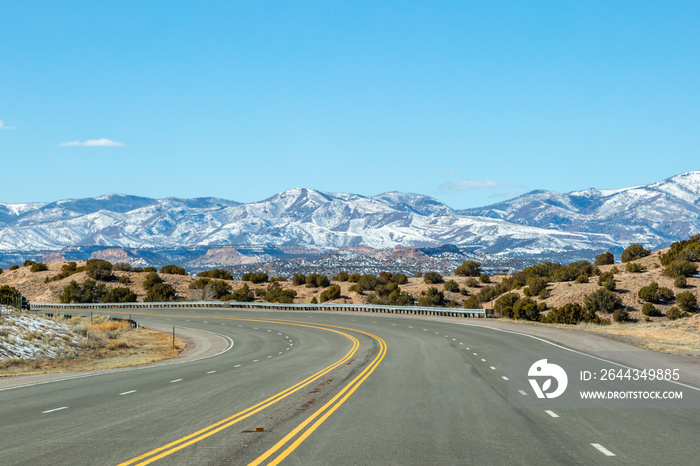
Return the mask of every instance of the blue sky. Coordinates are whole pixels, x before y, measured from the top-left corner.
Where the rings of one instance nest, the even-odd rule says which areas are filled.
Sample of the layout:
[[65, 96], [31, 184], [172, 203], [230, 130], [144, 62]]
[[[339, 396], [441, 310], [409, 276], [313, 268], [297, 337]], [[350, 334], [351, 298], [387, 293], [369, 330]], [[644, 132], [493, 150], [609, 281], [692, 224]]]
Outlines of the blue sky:
[[565, 192], [592, 187], [607, 189], [650, 183], [683, 172], [700, 169], [700, 2], [466, 2], [349, 2], [15, 1], [0, 1], [0, 153], [4, 182], [0, 187], [0, 202], [34, 202], [122, 193], [156, 197], [221, 197], [248, 203], [300, 185], [324, 191], [372, 195], [391, 190], [432, 195], [456, 209], [491, 204], [537, 188]]

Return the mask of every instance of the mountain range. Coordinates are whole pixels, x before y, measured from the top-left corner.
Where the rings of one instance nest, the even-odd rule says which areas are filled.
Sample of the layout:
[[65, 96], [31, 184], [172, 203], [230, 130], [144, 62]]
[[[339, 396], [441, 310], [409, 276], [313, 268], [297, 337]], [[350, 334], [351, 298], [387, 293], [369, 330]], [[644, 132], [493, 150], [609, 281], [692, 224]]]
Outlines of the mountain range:
[[416, 194], [392, 192], [369, 197], [343, 193], [326, 193], [307, 188], [298, 188], [282, 192], [260, 202], [244, 203], [214, 198], [182, 199], [175, 198], [155, 199], [111, 193], [96, 198], [25, 204], [0, 204], [0, 260], [21, 253], [61, 251], [78, 248], [94, 250], [113, 249], [140, 251], [199, 249], [204, 251], [242, 249], [310, 250], [317, 256], [342, 248], [365, 247], [381, 250], [400, 248], [435, 248], [446, 244], [474, 254], [559, 260], [591, 259], [594, 254], [607, 250], [618, 252], [633, 242], [657, 249], [700, 231], [700, 171], [693, 171], [649, 185], [608, 191], [592, 189], [564, 194], [538, 190], [501, 203], [474, 209], [454, 210], [434, 198]]

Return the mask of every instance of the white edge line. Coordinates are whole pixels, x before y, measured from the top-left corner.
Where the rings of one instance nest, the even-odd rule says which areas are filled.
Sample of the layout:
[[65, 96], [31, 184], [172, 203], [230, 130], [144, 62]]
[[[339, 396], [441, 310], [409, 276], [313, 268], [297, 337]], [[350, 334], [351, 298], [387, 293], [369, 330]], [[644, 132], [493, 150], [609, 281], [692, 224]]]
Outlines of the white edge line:
[[161, 364], [155, 363], [152, 365], [138, 367], [111, 369], [109, 369], [104, 372], [78, 375], [76, 376], [22, 385], [12, 387], [0, 388], [0, 392], [52, 383], [60, 382], [91, 377], [117, 373], [124, 373], [139, 370], [150, 369], [174, 365], [189, 363], [219, 356], [227, 352], [233, 348], [234, 342], [230, 337], [218, 333], [205, 330], [189, 328], [187, 327], [177, 327], [180, 328], [184, 328], [195, 331], [199, 331], [216, 335], [229, 341], [229, 346], [219, 353], [190, 360], [165, 363]]
[[607, 456], [616, 456], [615, 454], [606, 448], [599, 444], [595, 443], [591, 443], [591, 445], [602, 453]]
[[[633, 367], [612, 361], [580, 351], [569, 348], [566, 347], [539, 337], [520, 332], [490, 327], [459, 322], [458, 325], [463, 325], [471, 327], [476, 327], [482, 329], [487, 329], [529, 337], [564, 350], [585, 356], [594, 359], [628, 369], [638, 369]], [[700, 391], [700, 388], [680, 382], [674, 381], [665, 381], [671, 383], [698, 391]]]
[[131, 391], [127, 391], [125, 392], [119, 393], [119, 396], [127, 395], [128, 394], [134, 393], [138, 390], [129, 390]]
[[53, 412], [61, 410], [68, 409], [68, 407], [66, 406], [62, 407], [61, 407], [44, 411], [42, 411], [42, 414], [52, 413]]
[[184, 379], [174, 379], [176, 380], [171, 380], [170, 383], [174, 383], [182, 381]]

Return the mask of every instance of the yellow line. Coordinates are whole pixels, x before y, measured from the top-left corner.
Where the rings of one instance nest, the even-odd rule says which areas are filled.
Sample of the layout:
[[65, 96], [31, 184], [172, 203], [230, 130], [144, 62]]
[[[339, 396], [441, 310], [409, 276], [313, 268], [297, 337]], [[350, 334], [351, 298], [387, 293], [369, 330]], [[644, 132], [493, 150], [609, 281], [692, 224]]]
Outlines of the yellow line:
[[[214, 434], [270, 406], [311, 383], [344, 363], [353, 356], [359, 347], [359, 341], [354, 337], [343, 332], [324, 327], [291, 321], [278, 321], [270, 319], [254, 319], [213, 316], [211, 318], [235, 320], [242, 320], [300, 326], [325, 330], [340, 334], [350, 339], [353, 343], [351, 350], [340, 360], [287, 389], [245, 410], [182, 438], [125, 462], [119, 464], [119, 466], [125, 466], [133, 464], [141, 460], [145, 460], [137, 464], [142, 465], [149, 464]], [[173, 317], [171, 314], [131, 313], [142, 315], [165, 315]], [[188, 315], [179, 317], [192, 317]]]
[[294, 429], [281, 440], [262, 455], [247, 466], [258, 466], [280, 449], [307, 426], [315, 419], [328, 409], [326, 413], [310, 427], [295, 441], [277, 457], [268, 464], [271, 465], [277, 465], [283, 460], [292, 452], [352, 395], [355, 391], [372, 373], [381, 362], [386, 354], [386, 344], [382, 339], [374, 335], [363, 332], [372, 337], [380, 343], [380, 352], [370, 365], [341, 391], [328, 402]]

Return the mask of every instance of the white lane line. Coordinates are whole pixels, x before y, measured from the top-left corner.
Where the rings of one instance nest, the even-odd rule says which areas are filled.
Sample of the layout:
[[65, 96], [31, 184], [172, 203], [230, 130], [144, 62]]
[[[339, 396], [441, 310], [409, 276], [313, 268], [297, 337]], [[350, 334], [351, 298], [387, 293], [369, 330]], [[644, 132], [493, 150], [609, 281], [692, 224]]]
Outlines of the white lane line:
[[456, 339], [454, 338], [452, 338], [452, 341], [456, 341]]
[[445, 338], [449, 338], [448, 335], [444, 335]]
[[281, 336], [283, 334], [279, 333], [277, 334]]
[[497, 369], [493, 366], [490, 366], [491, 371], [492, 370], [496, 370]]
[[602, 453], [607, 456], [616, 456], [616, 455], [606, 448], [599, 444], [595, 443], [591, 443], [591, 445]]
[[241, 364], [237, 364], [239, 365], [235, 365], [234, 368], [242, 367], [241, 366]]
[[257, 326], [256, 328], [255, 326], [254, 330], [258, 330]]
[[238, 325], [239, 328], [242, 328], [242, 325]]
[[461, 345], [463, 345], [463, 342], [458, 343]]
[[433, 332], [436, 334], [438, 334], [438, 332]]
[[483, 362], [487, 361], [483, 358], [480, 360]]
[[519, 393], [524, 396], [527, 396], [527, 393], [523, 390], [518, 390]]
[[44, 411], [42, 411], [42, 414], [45, 414], [55, 412], [61, 410], [68, 409], [68, 407], [61, 407], [57, 408]]
[[208, 324], [208, 322], [207, 321], [203, 321], [204, 324]]
[[464, 348], [467, 350], [470, 350], [470, 348], [468, 347]]
[[479, 355], [475, 352], [472, 354], [475, 356]]
[[136, 392], [138, 390], [131, 390], [129, 391], [124, 392], [120, 393], [119, 392], [119, 396], [126, 395]]
[[412, 329], [414, 327], [411, 326], [409, 326], [407, 327]]
[[257, 359], [252, 362], [256, 363], [254, 362], [259, 362], [259, 360]]
[[545, 410], [545, 412], [549, 415], [554, 418], [558, 418], [559, 416], [557, 414], [550, 410]]
[[507, 380], [505, 381], [509, 380], [508, 377], [504, 376], [502, 376], [502, 379]]
[[222, 326], [223, 326], [227, 325], [224, 323], [219, 324]]
[[267, 358], [272, 358], [272, 355], [268, 355]]
[[397, 324], [392, 324], [394, 323], [390, 324], [393, 326], [397, 326]]
[[427, 329], [423, 329], [423, 331], [427, 331]]
[[282, 352], [277, 353], [280, 354], [280, 355], [284, 353]]
[[211, 370], [213, 371], [208, 371], [207, 374], [210, 374], [218, 372], [215, 370]]
[[285, 349], [288, 351], [291, 349], [289, 347]]
[[176, 380], [171, 380], [170, 383], [174, 383], [182, 381], [184, 379], [174, 379]]
[[271, 330], [269, 329], [266, 331], [271, 332]]

